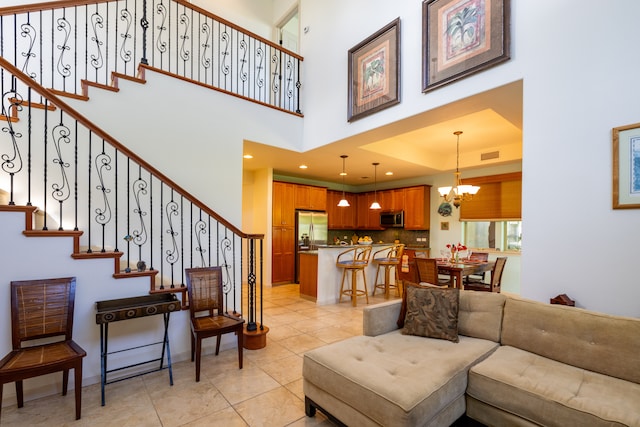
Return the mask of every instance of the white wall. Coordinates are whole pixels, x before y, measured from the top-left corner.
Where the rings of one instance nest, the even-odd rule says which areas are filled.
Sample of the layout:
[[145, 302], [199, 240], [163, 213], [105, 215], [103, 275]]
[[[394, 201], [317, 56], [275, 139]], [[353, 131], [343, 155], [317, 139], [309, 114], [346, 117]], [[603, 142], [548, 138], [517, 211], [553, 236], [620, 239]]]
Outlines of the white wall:
[[[323, 1], [301, 0], [301, 27], [309, 26], [310, 30], [301, 40], [301, 53], [305, 57], [303, 78], [304, 148], [309, 149], [383, 125], [519, 79], [524, 80], [523, 173], [523, 244], [521, 290], [523, 296], [546, 301], [560, 293], [567, 293], [579, 306], [623, 315], [640, 316], [640, 287], [633, 271], [638, 252], [634, 249], [640, 239], [640, 210], [611, 210], [611, 128], [639, 121], [637, 104], [640, 88], [637, 72], [640, 67], [640, 55], [635, 55], [634, 18], [640, 11], [640, 2], [629, 0], [612, 1], [607, 8], [587, 7], [579, 0], [531, 2], [512, 0], [512, 59], [506, 63], [426, 94], [421, 93], [421, 1], [389, 2], [382, 0]], [[347, 50], [399, 16], [401, 20], [402, 93], [401, 104], [350, 124], [346, 122]], [[432, 230], [432, 237], [438, 245], [437, 231]]]
[[244, 138], [274, 145], [288, 146], [301, 138], [303, 120], [298, 117], [211, 90], [154, 72], [146, 72], [146, 85], [120, 79], [118, 94], [91, 87], [88, 102], [69, 100], [68, 103], [122, 143], [131, 149], [192, 194], [207, 204], [238, 228], [242, 225], [242, 154]]

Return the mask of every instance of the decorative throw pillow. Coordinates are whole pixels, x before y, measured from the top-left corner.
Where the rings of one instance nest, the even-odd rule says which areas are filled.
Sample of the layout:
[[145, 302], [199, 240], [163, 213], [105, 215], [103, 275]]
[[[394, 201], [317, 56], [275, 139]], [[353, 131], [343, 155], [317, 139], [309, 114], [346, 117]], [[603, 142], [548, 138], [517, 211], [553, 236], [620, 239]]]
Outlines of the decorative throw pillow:
[[407, 295], [407, 310], [402, 334], [414, 335], [447, 340], [458, 343], [458, 324], [459, 290], [446, 288], [442, 289], [430, 287], [426, 288], [408, 287], [406, 291]]
[[421, 288], [436, 288], [440, 289], [441, 287], [431, 284], [426, 283], [420, 284], [413, 282], [407, 281], [403, 281], [403, 286], [405, 291], [403, 292], [402, 299], [401, 307], [398, 320], [397, 319], [397, 324], [399, 328], [403, 328], [404, 326], [407, 307], [407, 299], [406, 301], [407, 294], [406, 290], [410, 287]]

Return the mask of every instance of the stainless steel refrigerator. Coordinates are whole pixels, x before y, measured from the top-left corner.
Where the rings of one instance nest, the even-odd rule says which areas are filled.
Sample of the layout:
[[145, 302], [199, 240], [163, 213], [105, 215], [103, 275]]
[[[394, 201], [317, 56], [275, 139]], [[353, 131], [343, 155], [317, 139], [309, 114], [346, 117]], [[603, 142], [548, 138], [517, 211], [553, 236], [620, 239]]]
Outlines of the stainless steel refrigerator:
[[306, 211], [296, 211], [296, 237], [297, 235], [295, 254], [295, 275], [296, 283], [299, 283], [299, 252], [313, 250], [317, 249], [318, 245], [323, 245], [327, 244], [328, 232], [328, 218], [326, 212]]

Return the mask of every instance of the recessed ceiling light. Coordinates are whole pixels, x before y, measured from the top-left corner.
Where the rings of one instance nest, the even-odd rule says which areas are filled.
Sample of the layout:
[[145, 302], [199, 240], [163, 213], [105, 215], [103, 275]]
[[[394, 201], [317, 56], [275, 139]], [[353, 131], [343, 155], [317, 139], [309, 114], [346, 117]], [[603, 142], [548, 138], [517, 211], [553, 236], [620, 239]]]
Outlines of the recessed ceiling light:
[[298, 167], [301, 169], [306, 169], [308, 168], [307, 165], [303, 164]]
[[393, 174], [393, 172], [391, 171], [387, 171], [385, 174], [385, 175], [390, 176], [394, 175]]
[[245, 154], [243, 157], [243, 158], [248, 159], [252, 159], [253, 157], [253, 156], [249, 154]]

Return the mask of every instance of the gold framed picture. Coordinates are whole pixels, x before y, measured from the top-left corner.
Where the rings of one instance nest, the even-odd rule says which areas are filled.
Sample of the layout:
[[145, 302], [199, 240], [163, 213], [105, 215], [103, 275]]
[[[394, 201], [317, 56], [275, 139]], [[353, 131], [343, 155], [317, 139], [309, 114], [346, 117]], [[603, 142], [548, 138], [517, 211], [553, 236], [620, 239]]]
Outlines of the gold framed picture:
[[422, 48], [423, 62], [423, 92], [427, 92], [508, 60], [510, 56], [510, 0], [423, 0], [423, 44]]
[[613, 154], [613, 174], [612, 178], [613, 188], [613, 209], [627, 209], [640, 208], [640, 123], [624, 126], [614, 128], [612, 132]]
[[393, 21], [348, 51], [348, 123], [387, 108], [400, 102], [400, 17]]

